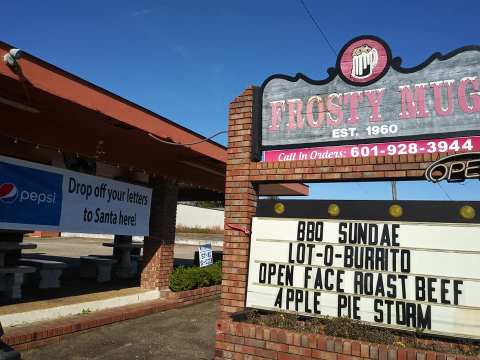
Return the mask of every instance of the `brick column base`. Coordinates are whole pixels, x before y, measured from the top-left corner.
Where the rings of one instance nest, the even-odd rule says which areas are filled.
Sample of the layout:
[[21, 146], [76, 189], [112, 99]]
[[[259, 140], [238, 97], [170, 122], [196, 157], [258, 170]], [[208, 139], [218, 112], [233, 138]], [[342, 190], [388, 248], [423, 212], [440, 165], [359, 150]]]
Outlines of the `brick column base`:
[[150, 236], [145, 238], [143, 253], [143, 259], [144, 267], [141, 276], [141, 287], [145, 289], [168, 289], [169, 285], [170, 276], [173, 271], [174, 249], [177, 201], [178, 189], [175, 183], [168, 181], [164, 181], [154, 184], [152, 199], [150, 219]]
[[[161, 243], [155, 241], [150, 238], [145, 242], [144, 249], [144, 263], [145, 265], [141, 275], [141, 287], [147, 289], [167, 289], [169, 286], [169, 282], [170, 276], [173, 270], [173, 253], [174, 245], [172, 244], [161, 245]], [[145, 254], [151, 254], [150, 256], [146, 256]]]

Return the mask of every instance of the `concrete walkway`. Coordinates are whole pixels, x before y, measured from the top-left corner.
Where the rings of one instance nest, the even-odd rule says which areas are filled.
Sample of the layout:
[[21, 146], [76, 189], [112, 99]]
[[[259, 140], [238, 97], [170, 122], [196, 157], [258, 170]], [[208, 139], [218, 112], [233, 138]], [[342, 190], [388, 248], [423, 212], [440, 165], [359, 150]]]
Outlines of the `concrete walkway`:
[[122, 322], [102, 327], [80, 334], [69, 336], [59, 343], [32, 350], [22, 353], [22, 359], [28, 360], [32, 359], [39, 360], [64, 359], [76, 360], [91, 359], [114, 359], [118, 360], [145, 359], [172, 359], [179, 360], [210, 359], [214, 358], [215, 338], [215, 322], [217, 318], [218, 304], [215, 300], [183, 308], [171, 310], [137, 319]]

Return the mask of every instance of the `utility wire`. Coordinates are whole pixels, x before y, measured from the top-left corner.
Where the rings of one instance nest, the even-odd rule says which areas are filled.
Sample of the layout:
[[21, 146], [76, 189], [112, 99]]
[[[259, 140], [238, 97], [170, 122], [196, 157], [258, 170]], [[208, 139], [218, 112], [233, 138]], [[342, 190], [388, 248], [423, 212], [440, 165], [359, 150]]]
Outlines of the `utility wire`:
[[148, 134], [151, 138], [155, 139], [155, 140], [166, 144], [180, 146], [189, 146], [194, 145], [208, 141], [219, 135], [226, 133], [228, 132], [226, 131], [221, 131], [216, 133], [209, 137], [207, 137], [199, 141], [194, 142], [190, 143], [178, 143], [161, 139], [153, 134], [149, 133]]
[[314, 24], [321, 34], [325, 41], [328, 45], [331, 50], [334, 54], [336, 57], [337, 55], [337, 53], [330, 41], [328, 39], [326, 35], [308, 8], [304, 1], [305, 0], [299, 0], [299, 1]]
[[354, 182], [354, 183], [359, 189], [361, 191], [368, 197], [369, 196], [369, 192], [361, 186], [360, 185], [358, 182]]
[[435, 183], [438, 185], [445, 195], [450, 201], [454, 201], [453, 200], [449, 195], [447, 192], [439, 182]]

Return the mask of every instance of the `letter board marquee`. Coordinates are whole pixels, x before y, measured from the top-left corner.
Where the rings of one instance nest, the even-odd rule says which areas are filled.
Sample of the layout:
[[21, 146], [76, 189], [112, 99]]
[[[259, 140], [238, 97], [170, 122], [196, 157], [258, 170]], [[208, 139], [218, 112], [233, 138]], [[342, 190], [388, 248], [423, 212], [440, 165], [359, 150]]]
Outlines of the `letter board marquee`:
[[400, 58], [392, 58], [390, 49], [384, 41], [374, 36], [361, 36], [350, 41], [342, 48], [337, 59], [336, 67], [328, 69], [329, 77], [323, 80], [313, 80], [300, 73], [294, 77], [283, 75], [272, 75], [255, 92], [254, 131], [253, 155], [259, 160], [263, 150], [263, 161], [314, 160], [319, 159], [449, 152], [480, 151], [480, 133], [480, 46], [467, 46], [443, 55], [437, 53], [418, 66], [411, 68], [402, 67]]
[[[427, 333], [480, 339], [480, 219], [479, 215], [480, 203], [411, 201], [407, 202], [369, 201], [332, 201], [298, 200], [281, 201], [282, 206], [274, 206], [278, 201], [266, 200], [260, 202], [252, 226], [246, 306], [266, 310], [292, 312], [307, 316], [345, 316], [371, 324], [404, 330], [421, 329]], [[328, 211], [332, 207], [338, 211], [332, 216]]]

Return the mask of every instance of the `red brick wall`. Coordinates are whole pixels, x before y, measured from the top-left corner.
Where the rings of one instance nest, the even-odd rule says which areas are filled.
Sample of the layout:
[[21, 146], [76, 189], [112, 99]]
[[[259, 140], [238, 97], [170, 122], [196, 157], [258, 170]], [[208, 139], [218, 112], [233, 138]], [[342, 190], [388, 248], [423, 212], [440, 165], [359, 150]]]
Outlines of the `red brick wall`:
[[366, 158], [357, 158], [310, 160], [266, 163], [258, 162], [250, 164], [250, 173], [249, 180], [254, 181], [297, 181], [301, 182], [316, 181], [336, 181], [389, 180], [394, 179], [399, 180], [406, 179], [413, 180], [424, 179], [424, 170], [433, 161], [437, 160], [439, 157], [448, 155], [448, 153], [441, 154], [438, 153], [434, 154], [382, 156]]
[[248, 265], [249, 235], [244, 232], [233, 229], [230, 225], [250, 230], [250, 223], [256, 209], [257, 195], [256, 190], [249, 178], [250, 173], [252, 116], [253, 89], [249, 88], [240, 96], [235, 99], [230, 105], [228, 131], [228, 153], [225, 190], [225, 221], [226, 225], [224, 234], [223, 261], [222, 267], [223, 273], [221, 304], [221, 311], [223, 315], [244, 309]]
[[265, 359], [288, 360], [320, 359], [325, 360], [358, 360], [363, 359], [386, 360], [454, 360], [479, 359], [476, 357], [469, 357], [408, 348], [403, 348], [340, 338], [336, 338], [317, 334], [306, 334], [282, 329], [278, 329], [243, 323], [238, 323], [228, 320], [217, 320], [215, 359], [256, 360]]
[[144, 242], [143, 255], [144, 268], [141, 275], [141, 287], [145, 289], [168, 289], [170, 276], [173, 272], [174, 250], [176, 215], [178, 189], [175, 183], [171, 181], [163, 181], [155, 184], [153, 188], [152, 201], [150, 219], [150, 236], [146, 238]]
[[216, 298], [220, 295], [221, 289], [221, 285], [216, 285], [207, 287], [185, 291], [177, 292], [169, 292], [167, 295], [167, 301], [173, 301], [177, 303], [182, 303], [183, 305], [187, 305], [199, 302], [199, 300], [206, 301]]

